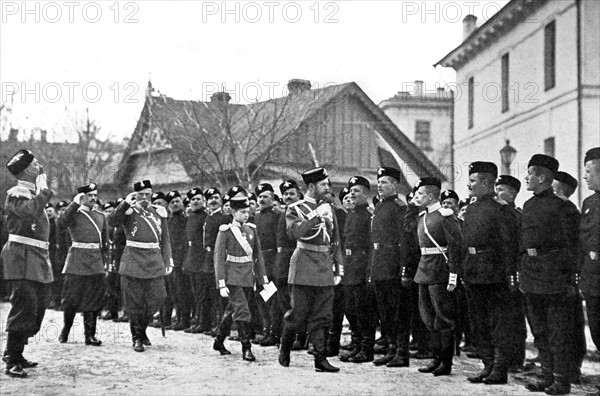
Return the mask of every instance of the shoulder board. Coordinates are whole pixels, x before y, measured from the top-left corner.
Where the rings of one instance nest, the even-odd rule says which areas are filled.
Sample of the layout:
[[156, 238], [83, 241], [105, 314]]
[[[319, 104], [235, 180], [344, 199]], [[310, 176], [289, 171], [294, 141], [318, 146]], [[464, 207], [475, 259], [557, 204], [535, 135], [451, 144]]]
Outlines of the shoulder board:
[[158, 215], [164, 218], [168, 217], [168, 214], [166, 210], [163, 206], [157, 205], [152, 205], [152, 206], [156, 211]]
[[451, 209], [447, 208], [440, 208], [438, 210], [443, 217], [448, 217], [453, 215], [454, 213], [455, 212]]
[[246, 222], [245, 224], [250, 227], [252, 228], [256, 228], [256, 225], [255, 224], [250, 222]]
[[304, 203], [304, 200], [300, 200], [296, 202], [289, 205], [288, 204], [288, 208], [294, 207], [302, 203]]
[[219, 226], [219, 231], [223, 231], [223, 232], [228, 230], [230, 228], [231, 224], [224, 224]]
[[16, 185], [7, 191], [7, 195], [10, 196], [18, 198], [25, 198], [29, 199], [33, 198], [31, 191], [27, 188], [20, 185]]
[[394, 201], [397, 205], [402, 207], [407, 205], [399, 198], [395, 198], [397, 199], [394, 199]]

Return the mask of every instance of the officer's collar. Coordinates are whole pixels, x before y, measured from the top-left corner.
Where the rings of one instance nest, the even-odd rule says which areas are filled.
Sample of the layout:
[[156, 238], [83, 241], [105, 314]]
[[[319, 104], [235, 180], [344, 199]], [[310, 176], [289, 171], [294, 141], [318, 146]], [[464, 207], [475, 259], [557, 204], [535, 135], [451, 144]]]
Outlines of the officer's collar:
[[304, 200], [309, 203], [316, 204], [317, 204], [316, 200], [313, 198], [307, 195], [305, 195]]
[[78, 211], [82, 211], [89, 212], [90, 210], [91, 209], [87, 206], [82, 204], [79, 208]]
[[354, 211], [359, 210], [363, 210], [367, 208], [368, 208], [368, 203], [366, 203], [364, 204], [354, 205], [353, 209]]
[[232, 223], [233, 226], [237, 226], [237, 227], [241, 228], [243, 224], [235, 220], [233, 220]]
[[222, 212], [222, 208], [220, 207], [219, 207], [213, 211], [210, 212], [210, 215], [213, 215], [220, 212], [221, 210]]
[[206, 210], [206, 208], [205, 207], [201, 207], [198, 209], [191, 212], [194, 213], [198, 213], [205, 212]]
[[396, 199], [398, 197], [397, 194], [393, 194], [389, 196], [382, 199], [381, 201], [392, 201]]
[[438, 201], [436, 201], [436, 202], [427, 206], [427, 213], [431, 213], [436, 211], [440, 209], [441, 207], [441, 203]]
[[24, 187], [32, 191], [35, 191], [36, 189], [35, 183], [30, 182], [22, 180], [18, 180], [17, 184], [20, 186]]
[[554, 188], [550, 187], [545, 190], [541, 192], [538, 194], [534, 193], [534, 196], [539, 197], [544, 197], [554, 195], [553, 189]]

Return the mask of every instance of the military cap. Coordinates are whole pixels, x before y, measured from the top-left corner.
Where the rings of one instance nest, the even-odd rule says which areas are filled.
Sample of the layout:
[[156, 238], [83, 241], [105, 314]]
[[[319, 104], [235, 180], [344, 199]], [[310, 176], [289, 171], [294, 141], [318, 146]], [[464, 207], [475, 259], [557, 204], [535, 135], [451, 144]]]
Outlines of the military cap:
[[414, 191], [409, 192], [405, 197], [406, 197], [406, 203], [411, 202], [414, 197]]
[[126, 199], [122, 197], [120, 197], [115, 201], [116, 203], [116, 205], [118, 205], [124, 201]]
[[144, 189], [148, 189], [148, 188], [152, 189], [152, 185], [150, 181], [148, 180], [137, 181], [133, 186], [135, 192], [138, 192]]
[[62, 200], [63, 201], [59, 201], [56, 205], [56, 209], [58, 210], [59, 209], [65, 208], [70, 204], [66, 201]]
[[279, 195], [275, 194], [273, 198], [274, 200], [275, 201], [276, 201], [281, 203], [281, 197]]
[[488, 173], [492, 174], [495, 179], [498, 175], [498, 168], [494, 163], [490, 162], [477, 161], [473, 162], [469, 165], [469, 175], [476, 173]]
[[207, 200], [212, 197], [212, 196], [217, 194], [220, 195], [221, 195], [220, 191], [216, 188], [210, 188], [206, 190], [205, 190], [203, 194], [206, 200]]
[[442, 202], [447, 199], [454, 199], [458, 202], [457, 203], [460, 201], [459, 197], [455, 191], [453, 190], [445, 190], [447, 191], [443, 191], [440, 196], [440, 201]]
[[361, 185], [365, 187], [370, 190], [370, 185], [369, 181], [365, 178], [361, 176], [354, 176], [348, 180], [348, 188], [350, 188], [357, 185]]
[[555, 180], [556, 180], [569, 186], [574, 190], [577, 188], [578, 184], [577, 180], [574, 177], [567, 173], [562, 171], [558, 171], [555, 175]]
[[250, 201], [254, 201], [257, 202], [257, 198], [256, 194], [252, 193], [251, 192], [248, 196], [248, 198]]
[[[173, 199], [177, 198], [181, 198], [181, 196], [179, 192], [175, 190], [174, 190], [172, 191], [171, 191], [166, 194], [164, 199], [165, 199], [167, 203], [170, 203]], [[189, 193], [188, 194], [189, 196]]]
[[192, 199], [194, 196], [199, 195], [203, 195], [203, 193], [201, 189], [196, 187], [189, 190], [186, 195], [188, 197], [186, 198]]
[[559, 166], [559, 161], [554, 158], [550, 156], [542, 154], [534, 154], [531, 158], [528, 164], [528, 168], [532, 166], [538, 166], [543, 167], [549, 170], [555, 174], [558, 170]]
[[245, 194], [238, 194], [230, 199], [230, 205], [232, 209], [237, 210], [247, 208], [249, 208], [250, 204], [250, 202], [248, 198]]
[[238, 185], [236, 186], [234, 186], [229, 189], [226, 195], [229, 196], [229, 200], [230, 199], [240, 194], [244, 195], [248, 199], [246, 190], [242, 187]]
[[377, 179], [382, 178], [380, 177], [388, 176], [393, 178], [398, 181], [400, 181], [401, 177], [401, 173], [398, 169], [391, 167], [380, 167], [377, 171]]
[[54, 206], [48, 202], [47, 204], [46, 202], [45, 209], [51, 208], [54, 208]]
[[115, 208], [116, 206], [117, 205], [113, 202], [109, 201], [107, 202], [106, 202], [102, 205], [102, 209], [105, 210], [109, 209], [110, 208]]
[[374, 196], [372, 200], [373, 206], [376, 206], [380, 201], [381, 200], [377, 197], [379, 196]]
[[419, 179], [419, 180], [415, 186], [415, 187], [417, 191], [420, 187], [427, 186], [434, 186], [440, 188], [441, 188], [441, 183], [440, 179], [433, 177], [426, 177]]
[[316, 183], [325, 179], [328, 177], [328, 173], [326, 169], [322, 167], [318, 167], [306, 171], [301, 174], [303, 180], [306, 184], [315, 183]]
[[517, 194], [520, 190], [521, 186], [521, 182], [516, 178], [512, 176], [508, 175], [500, 175], [496, 181], [495, 186], [502, 185], [507, 185], [513, 188], [517, 191]]
[[340, 192], [338, 196], [341, 203], [342, 202], [343, 202], [344, 197], [350, 193], [350, 191], [349, 187], [344, 187]]
[[[156, 192], [152, 194], [151, 198], [151, 202], [153, 202], [160, 199], [165, 200], [166, 200], [166, 197], [164, 193], [162, 192]], [[147, 186], [146, 188], [148, 188]]]
[[600, 147], [596, 147], [591, 149], [586, 152], [584, 160], [584, 164], [592, 160], [600, 159]]
[[268, 183], [261, 183], [255, 188], [255, 192], [256, 196], [258, 196], [262, 193], [266, 191], [270, 191], [270, 192], [274, 193], [274, 190], [272, 185]]
[[10, 173], [14, 175], [17, 175], [24, 171], [33, 161], [35, 157], [29, 150], [25, 149], [21, 149], [16, 153], [12, 156], [6, 164], [6, 166]]
[[279, 185], [279, 189], [282, 195], [288, 190], [294, 188], [298, 190], [299, 190], [299, 187], [295, 180], [287, 180]]
[[470, 201], [469, 200], [468, 198], [463, 198], [465, 199], [460, 200], [458, 204], [459, 209], [463, 207], [468, 205]]
[[187, 207], [190, 203], [190, 199], [186, 197], [183, 199], [183, 203], [184, 207]]
[[80, 193], [86, 194], [95, 191], [97, 191], [97, 186], [95, 183], [91, 183], [80, 187], [78, 187], [77, 192]]

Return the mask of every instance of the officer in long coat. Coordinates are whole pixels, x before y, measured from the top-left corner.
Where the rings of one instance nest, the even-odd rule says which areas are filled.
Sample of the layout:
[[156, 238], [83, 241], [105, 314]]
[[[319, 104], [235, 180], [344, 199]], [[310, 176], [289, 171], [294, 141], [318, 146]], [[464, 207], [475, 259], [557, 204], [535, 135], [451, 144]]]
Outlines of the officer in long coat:
[[126, 198], [108, 218], [108, 222], [113, 226], [123, 226], [127, 240], [120, 264], [121, 285], [124, 301], [124, 306], [129, 316], [134, 350], [138, 352], [144, 352], [144, 345], [151, 345], [146, 334], [146, 329], [153, 314], [158, 311], [164, 302], [166, 295], [164, 276], [170, 274], [173, 269], [173, 265], [167, 221], [167, 213], [165, 209], [159, 206], [155, 207], [150, 204], [150, 198], [152, 194], [152, 186], [149, 179], [134, 183], [134, 193], [129, 194]]
[[97, 186], [94, 182], [78, 188], [78, 193], [60, 218], [61, 227], [68, 227], [72, 242], [63, 271], [65, 277], [63, 286], [62, 301], [64, 324], [58, 340], [62, 343], [66, 343], [77, 312], [82, 312], [84, 325], [85, 345], [99, 346], [102, 342], [95, 338], [97, 317], [103, 306], [105, 289], [105, 256], [108, 252], [108, 227], [104, 214], [93, 208], [97, 201]]
[[30, 361], [23, 357], [24, 346], [28, 343], [28, 338], [38, 334], [50, 296], [50, 285], [53, 280], [52, 267], [49, 258], [49, 224], [45, 209], [53, 194], [47, 187], [46, 177], [41, 166], [29, 150], [22, 149], [10, 158], [6, 165], [9, 172], [18, 180], [17, 185], [8, 190], [5, 204], [6, 226], [9, 233], [8, 241], [4, 246], [1, 253], [3, 264], [3, 278], [8, 287], [11, 306], [6, 323], [6, 347], [3, 358], [6, 364], [5, 373], [12, 377], [24, 378], [28, 374], [22, 369], [37, 366], [37, 362]]

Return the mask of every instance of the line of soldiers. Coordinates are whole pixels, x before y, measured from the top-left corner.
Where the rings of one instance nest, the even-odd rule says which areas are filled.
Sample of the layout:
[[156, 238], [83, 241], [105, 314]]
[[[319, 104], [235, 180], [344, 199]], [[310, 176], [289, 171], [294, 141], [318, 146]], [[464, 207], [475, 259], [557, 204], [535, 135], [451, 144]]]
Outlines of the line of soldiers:
[[[377, 202], [373, 211], [369, 208], [370, 182], [362, 176], [352, 177], [339, 197], [344, 209], [332, 205], [334, 198], [326, 169], [317, 168], [304, 172], [305, 196], [294, 179], [279, 185], [285, 211], [276, 204], [273, 185], [262, 183], [250, 194], [237, 185], [222, 196], [217, 188], [189, 190], [184, 200], [179, 192], [153, 193], [150, 181], [136, 182], [133, 192], [116, 205], [105, 204], [105, 215], [94, 209], [98, 191], [93, 183], [81, 187], [59, 218], [59, 225], [68, 229], [72, 242], [63, 268], [62, 303], [66, 322], [59, 340], [66, 343], [74, 312], [83, 312], [86, 344], [98, 345], [94, 329], [105, 289], [99, 278], [109, 269], [110, 315], [115, 318], [120, 294], [130, 322], [134, 350], [140, 352], [151, 343], [145, 332], [157, 310], [166, 328], [215, 336], [214, 349], [224, 355], [230, 354], [223, 342], [236, 321], [244, 359], [252, 362], [251, 342], [266, 346], [280, 344], [279, 364], [289, 367], [291, 351], [310, 341], [317, 371], [338, 372], [325, 358], [338, 355], [341, 361], [391, 367], [410, 366], [410, 339], [417, 340], [421, 354], [432, 356], [432, 362], [418, 371], [439, 376], [451, 374], [457, 339], [463, 331], [469, 332], [484, 370], [467, 378], [471, 383], [506, 384], [510, 367], [523, 364], [525, 354], [526, 320], [531, 328], [542, 365], [542, 381], [526, 385], [528, 390], [557, 394], [569, 394], [571, 382], [576, 380], [586, 351], [581, 293], [585, 296], [590, 331], [597, 347], [599, 339], [600, 241], [600, 147], [586, 152], [584, 180], [595, 193], [584, 201], [581, 215], [568, 198], [577, 188], [576, 180], [560, 170], [557, 159], [539, 154], [531, 157], [525, 182], [534, 195], [520, 211], [514, 203], [522, 183], [511, 175], [500, 175], [492, 162], [473, 162], [469, 168], [469, 199], [462, 204], [454, 191], [441, 192], [441, 180], [422, 177], [404, 203], [397, 193], [401, 172], [386, 166], [377, 171]], [[32, 222], [44, 223], [45, 213], [21, 215], [25, 203], [39, 211], [49, 200], [52, 192], [44, 187], [42, 173], [31, 153], [23, 149], [6, 165], [20, 183], [6, 198], [10, 239], [5, 248], [5, 279], [28, 279], [36, 286], [52, 281], [52, 267], [32, 279], [11, 273], [23, 257], [14, 254], [15, 249], [39, 249], [40, 257], [47, 256], [47, 229], [38, 234]], [[19, 282], [10, 281], [12, 309], [7, 327], [6, 374], [18, 377], [33, 364], [22, 357], [22, 342], [35, 333], [43, 314], [38, 312], [27, 333], [11, 324], [25, 312], [14, 308], [20, 303], [12, 298]], [[350, 322], [351, 342], [339, 353], [343, 316]], [[278, 291], [266, 301], [260, 294], [272, 280]], [[27, 301], [27, 315], [42, 305]], [[462, 290], [468, 309], [456, 303]], [[378, 343], [383, 346], [383, 356], [375, 360]], [[469, 326], [465, 330], [460, 315], [468, 316]], [[102, 257], [113, 245], [113, 259]], [[122, 248], [115, 248], [120, 233]], [[379, 324], [382, 338], [375, 339]], [[170, 323], [175, 306], [176, 320]]]

